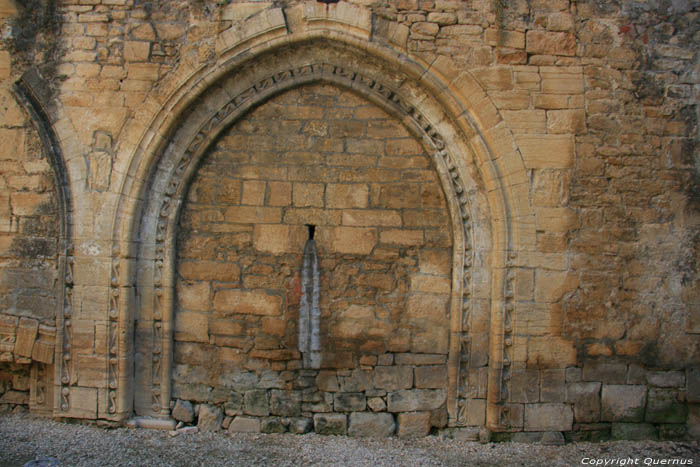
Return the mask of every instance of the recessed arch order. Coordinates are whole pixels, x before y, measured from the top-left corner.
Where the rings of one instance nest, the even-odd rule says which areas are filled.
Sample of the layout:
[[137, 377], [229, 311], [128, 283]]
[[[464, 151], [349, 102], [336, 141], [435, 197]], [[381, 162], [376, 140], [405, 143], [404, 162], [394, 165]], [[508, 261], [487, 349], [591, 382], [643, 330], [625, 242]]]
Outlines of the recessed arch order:
[[[215, 66], [201, 67], [180, 80], [171, 96], [159, 103], [156, 97], [146, 105], [157, 109], [148, 122], [133, 122], [147, 128], [121, 147], [124, 177], [113, 234], [113, 257], [109, 317], [109, 390], [106, 401], [110, 418], [123, 420], [133, 413], [134, 371], [134, 316], [137, 312], [151, 327], [152, 346], [146, 360], [150, 403], [153, 416], [168, 417], [173, 335], [175, 244], [177, 219], [192, 176], [211, 142], [245, 113], [275, 95], [306, 83], [323, 82], [352, 90], [403, 122], [429, 148], [450, 209], [453, 244], [452, 291], [450, 322], [448, 412], [452, 426], [465, 425], [468, 406], [485, 408], [484, 424], [491, 430], [502, 430], [507, 424], [508, 375], [513, 343], [514, 282], [513, 259], [516, 250], [511, 197], [492, 146], [484, 137], [478, 108], [473, 108], [438, 69], [411, 59], [388, 46], [381, 45], [326, 23], [324, 28], [285, 34], [257, 34], [246, 47], [237, 44]], [[479, 393], [474, 386], [476, 373], [488, 375], [488, 393]]]

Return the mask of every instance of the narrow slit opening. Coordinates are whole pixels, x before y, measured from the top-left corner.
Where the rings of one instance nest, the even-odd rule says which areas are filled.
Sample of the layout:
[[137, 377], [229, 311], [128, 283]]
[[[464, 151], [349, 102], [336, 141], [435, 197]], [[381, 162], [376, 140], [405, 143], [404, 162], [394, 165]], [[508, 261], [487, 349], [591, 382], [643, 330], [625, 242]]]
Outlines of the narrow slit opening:
[[306, 226], [308, 230], [308, 238], [309, 240], [313, 240], [314, 238], [316, 226], [312, 224], [306, 224]]

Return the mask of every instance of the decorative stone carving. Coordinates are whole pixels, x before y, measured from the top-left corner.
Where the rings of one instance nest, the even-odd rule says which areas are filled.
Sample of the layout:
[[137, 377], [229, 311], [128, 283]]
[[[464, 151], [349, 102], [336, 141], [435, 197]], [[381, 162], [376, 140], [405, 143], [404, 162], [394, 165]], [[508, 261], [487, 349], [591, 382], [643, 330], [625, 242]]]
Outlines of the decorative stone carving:
[[87, 173], [86, 180], [86, 188], [90, 191], [105, 191], [109, 189], [113, 160], [112, 137], [111, 133], [102, 130], [98, 130], [93, 133], [93, 141], [90, 152], [85, 155], [85, 161]]

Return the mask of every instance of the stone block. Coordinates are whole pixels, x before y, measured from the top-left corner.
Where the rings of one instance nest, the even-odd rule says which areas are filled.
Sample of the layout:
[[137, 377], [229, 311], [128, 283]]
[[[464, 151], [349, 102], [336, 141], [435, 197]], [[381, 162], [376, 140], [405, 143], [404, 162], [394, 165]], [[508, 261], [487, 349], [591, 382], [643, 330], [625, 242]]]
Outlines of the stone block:
[[442, 294], [449, 294], [451, 290], [451, 280], [447, 277], [442, 277], [420, 274], [413, 274], [410, 279], [410, 290], [413, 292]]
[[316, 383], [317, 387], [320, 391], [332, 392], [336, 392], [339, 388], [337, 376], [335, 371], [320, 371], [316, 379]]
[[489, 45], [501, 47], [506, 47], [516, 49], [521, 49], [525, 47], [525, 34], [517, 31], [509, 31], [499, 28], [495, 28], [491, 29], [487, 29], [484, 34], [485, 42]]
[[223, 289], [216, 292], [214, 296], [213, 307], [215, 311], [226, 316], [233, 314], [256, 315], [280, 315], [282, 310], [282, 298], [276, 295], [272, 295], [262, 291], [255, 290], [255, 291], [235, 289]]
[[336, 393], [334, 396], [334, 410], [338, 412], [346, 412], [363, 411], [366, 407], [366, 397], [364, 393], [361, 393]]
[[658, 428], [659, 439], [664, 440], [671, 440], [680, 441], [688, 439], [689, 428], [686, 424], [662, 424]]
[[567, 384], [567, 390], [566, 401], [573, 404], [575, 421], [578, 423], [588, 423], [600, 421], [600, 397], [601, 383], [595, 382], [575, 382]]
[[585, 132], [586, 128], [586, 112], [582, 109], [568, 109], [564, 110], [547, 110], [547, 132], [551, 134], [580, 134]]
[[365, 437], [380, 438], [392, 436], [395, 430], [395, 424], [393, 415], [386, 413], [355, 412], [350, 414], [347, 434], [351, 436], [360, 437]]
[[409, 365], [413, 366], [430, 365], [438, 365], [446, 363], [446, 355], [442, 354], [427, 354], [405, 353], [401, 352], [394, 355], [395, 365]]
[[692, 368], [687, 370], [686, 371], [687, 397], [688, 402], [695, 403], [700, 402], [700, 368]]
[[253, 244], [256, 250], [266, 253], [277, 254], [302, 251], [307, 238], [307, 233], [305, 228], [301, 226], [293, 226], [274, 224], [258, 224], [254, 226], [253, 240]]
[[3, 394], [0, 398], [0, 404], [27, 405], [29, 404], [30, 395], [29, 392], [21, 391], [9, 390]]
[[658, 439], [658, 434], [657, 430], [653, 425], [645, 423], [612, 423], [611, 435], [613, 440], [641, 440]]
[[526, 167], [533, 169], [564, 169], [569, 168], [573, 165], [574, 143], [572, 136], [554, 135], [520, 135], [516, 137], [516, 141], [522, 155]]
[[326, 413], [321, 413], [317, 414], [314, 414], [313, 420], [314, 424], [314, 430], [317, 434], [328, 435], [345, 435], [347, 431], [347, 416], [344, 414]]
[[282, 419], [275, 417], [271, 417], [267, 418], [262, 418], [261, 423], [260, 431], [263, 433], [283, 433], [287, 431], [287, 427]]
[[527, 364], [532, 367], [549, 368], [560, 368], [569, 366], [575, 364], [577, 359], [576, 350], [572, 340], [553, 336], [531, 337], [530, 338], [527, 351]]
[[682, 371], [648, 371], [646, 374], [647, 383], [651, 386], [662, 388], [681, 388], [686, 386], [685, 373]]
[[[52, 364], [54, 360], [55, 346], [55, 335], [53, 340], [49, 340], [46, 338], [41, 338], [35, 342], [32, 352], [32, 360], [47, 364]], [[54, 332], [55, 334], [55, 327]]]
[[475, 77], [483, 87], [490, 91], [505, 91], [513, 88], [513, 75], [510, 67], [497, 67], [492, 66], [472, 71]]
[[142, 41], [125, 41], [124, 44], [123, 55], [125, 60], [130, 61], [144, 61], [148, 60], [150, 53], [150, 42]]
[[14, 350], [15, 355], [23, 357], [31, 357], [34, 344], [37, 337], [39, 324], [37, 320], [26, 318], [20, 318], [18, 326]]
[[441, 389], [415, 389], [413, 390], [402, 390], [388, 393], [387, 398], [387, 406], [389, 412], [403, 412], [426, 411], [437, 409], [445, 403], [446, 399], [446, 391]]
[[514, 370], [511, 376], [511, 394], [510, 401], [518, 403], [530, 403], [539, 402], [540, 382], [540, 372], [536, 369], [524, 369], [522, 370]]
[[206, 404], [201, 404], [199, 407], [198, 421], [197, 426], [200, 432], [213, 431], [217, 431], [221, 429], [223, 418], [223, 411], [218, 407]]
[[430, 422], [432, 426], [441, 429], [446, 427], [448, 423], [448, 413], [446, 407], [443, 407], [430, 411], [431, 417]]
[[289, 420], [289, 424], [288, 428], [289, 432], [296, 434], [304, 434], [310, 432], [313, 428], [313, 420], [309, 418], [294, 418]]
[[565, 373], [565, 369], [552, 369], [550, 370], [542, 370], [541, 375], [540, 402], [564, 402], [566, 397]]
[[367, 401], [367, 405], [369, 409], [373, 412], [381, 412], [386, 410], [386, 403], [382, 397], [370, 397]]
[[358, 210], [344, 210], [342, 214], [342, 224], [347, 226], [360, 227], [378, 226], [383, 227], [391, 227], [400, 226], [402, 223], [401, 216], [399, 212], [395, 210]]
[[293, 205], [296, 207], [324, 207], [324, 184], [318, 183], [294, 183], [292, 189], [292, 195]]
[[663, 389], [649, 388], [645, 416], [644, 421], [651, 423], [667, 424], [682, 423], [686, 423], [688, 416], [688, 409], [687, 405], [679, 400], [677, 391], [670, 389]]
[[380, 233], [379, 239], [381, 243], [393, 244], [407, 246], [421, 245], [424, 241], [424, 234], [423, 230], [399, 230], [390, 229], [388, 230], [382, 230]]
[[175, 403], [175, 405], [172, 411], [172, 417], [179, 422], [190, 423], [194, 420], [194, 409], [191, 402], [178, 399]]
[[76, 387], [70, 387], [70, 409], [65, 415], [69, 417], [91, 419], [97, 419], [97, 406], [98, 408], [97, 396], [98, 390], [94, 388]]
[[290, 417], [298, 417], [301, 413], [301, 395], [299, 392], [295, 392], [276, 390], [272, 390], [270, 395], [269, 405], [271, 414]]
[[626, 422], [642, 422], [644, 415], [644, 410], [647, 400], [647, 390], [646, 386], [636, 385], [618, 385], [604, 384], [602, 388], [601, 409], [601, 421]]
[[269, 415], [270, 409], [268, 399], [268, 394], [266, 390], [255, 390], [245, 391], [243, 401], [243, 413], [248, 415], [263, 416]]
[[[237, 264], [229, 263], [222, 263], [211, 261], [191, 261], [181, 262], [178, 267], [179, 274], [186, 280], [210, 281], [225, 282], [237, 282], [240, 278], [240, 270]], [[207, 303], [209, 303], [208, 297], [206, 297]], [[199, 298], [206, 298], [201, 296]]]
[[228, 428], [228, 433], [238, 433], [242, 432], [257, 433], [261, 431], [261, 426], [260, 419], [258, 418], [245, 417], [241, 416], [236, 416], [231, 422]]
[[197, 313], [185, 311], [178, 311], [175, 317], [175, 332], [174, 336], [177, 341], [199, 342], [205, 343], [209, 343], [209, 330], [208, 315], [205, 313]]
[[413, 369], [408, 366], [378, 366], [374, 368], [373, 377], [374, 387], [378, 389], [392, 390], [409, 389], [413, 386]]
[[617, 385], [626, 383], [627, 364], [617, 363], [593, 362], [585, 362], [583, 368], [583, 374], [582, 379], [585, 381], [597, 381], [606, 384], [613, 384]]
[[565, 32], [554, 32], [534, 30], [529, 30], [526, 35], [526, 51], [530, 54], [555, 55], [574, 56], [576, 48], [576, 39], [574, 34]]
[[378, 240], [377, 231], [373, 228], [351, 227], [335, 227], [326, 229], [319, 229], [318, 234], [318, 242], [319, 250], [344, 254], [355, 254], [366, 255], [371, 253]]
[[486, 399], [468, 399], [466, 403], [466, 421], [467, 425], [478, 426], [482, 426], [485, 424], [486, 410]]
[[326, 207], [334, 209], [360, 208], [364, 208], [368, 207], [369, 191], [366, 184], [337, 184], [329, 183], [326, 188]]
[[525, 404], [524, 427], [525, 431], [571, 431], [573, 423], [573, 411], [570, 405], [557, 403], [542, 403], [538, 404]]
[[446, 388], [448, 381], [447, 368], [444, 366], [422, 366], [420, 367], [416, 367], [414, 371], [415, 377], [415, 387], [418, 389], [437, 389]]
[[274, 181], [269, 181], [269, 189], [268, 206], [289, 206], [291, 203], [291, 190], [292, 184], [288, 182]]

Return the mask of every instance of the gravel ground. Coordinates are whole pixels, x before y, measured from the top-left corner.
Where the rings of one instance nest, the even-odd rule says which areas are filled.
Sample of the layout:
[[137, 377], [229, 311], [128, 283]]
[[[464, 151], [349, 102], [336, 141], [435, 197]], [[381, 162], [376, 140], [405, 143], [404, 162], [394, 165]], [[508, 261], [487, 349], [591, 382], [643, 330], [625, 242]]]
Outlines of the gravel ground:
[[168, 432], [126, 428], [106, 429], [91, 425], [67, 424], [25, 415], [0, 415], [0, 467], [19, 466], [43, 456], [59, 459], [61, 466], [253, 466], [264, 465], [287, 466], [311, 465], [346, 466], [497, 466], [543, 466], [596, 465], [607, 465], [647, 465], [700, 465], [700, 442], [629, 442], [579, 443], [556, 447], [531, 444], [508, 443], [484, 444], [451, 440], [436, 436], [415, 440], [384, 439], [377, 440], [315, 435], [280, 435], [209, 433], [183, 434], [173, 437]]

